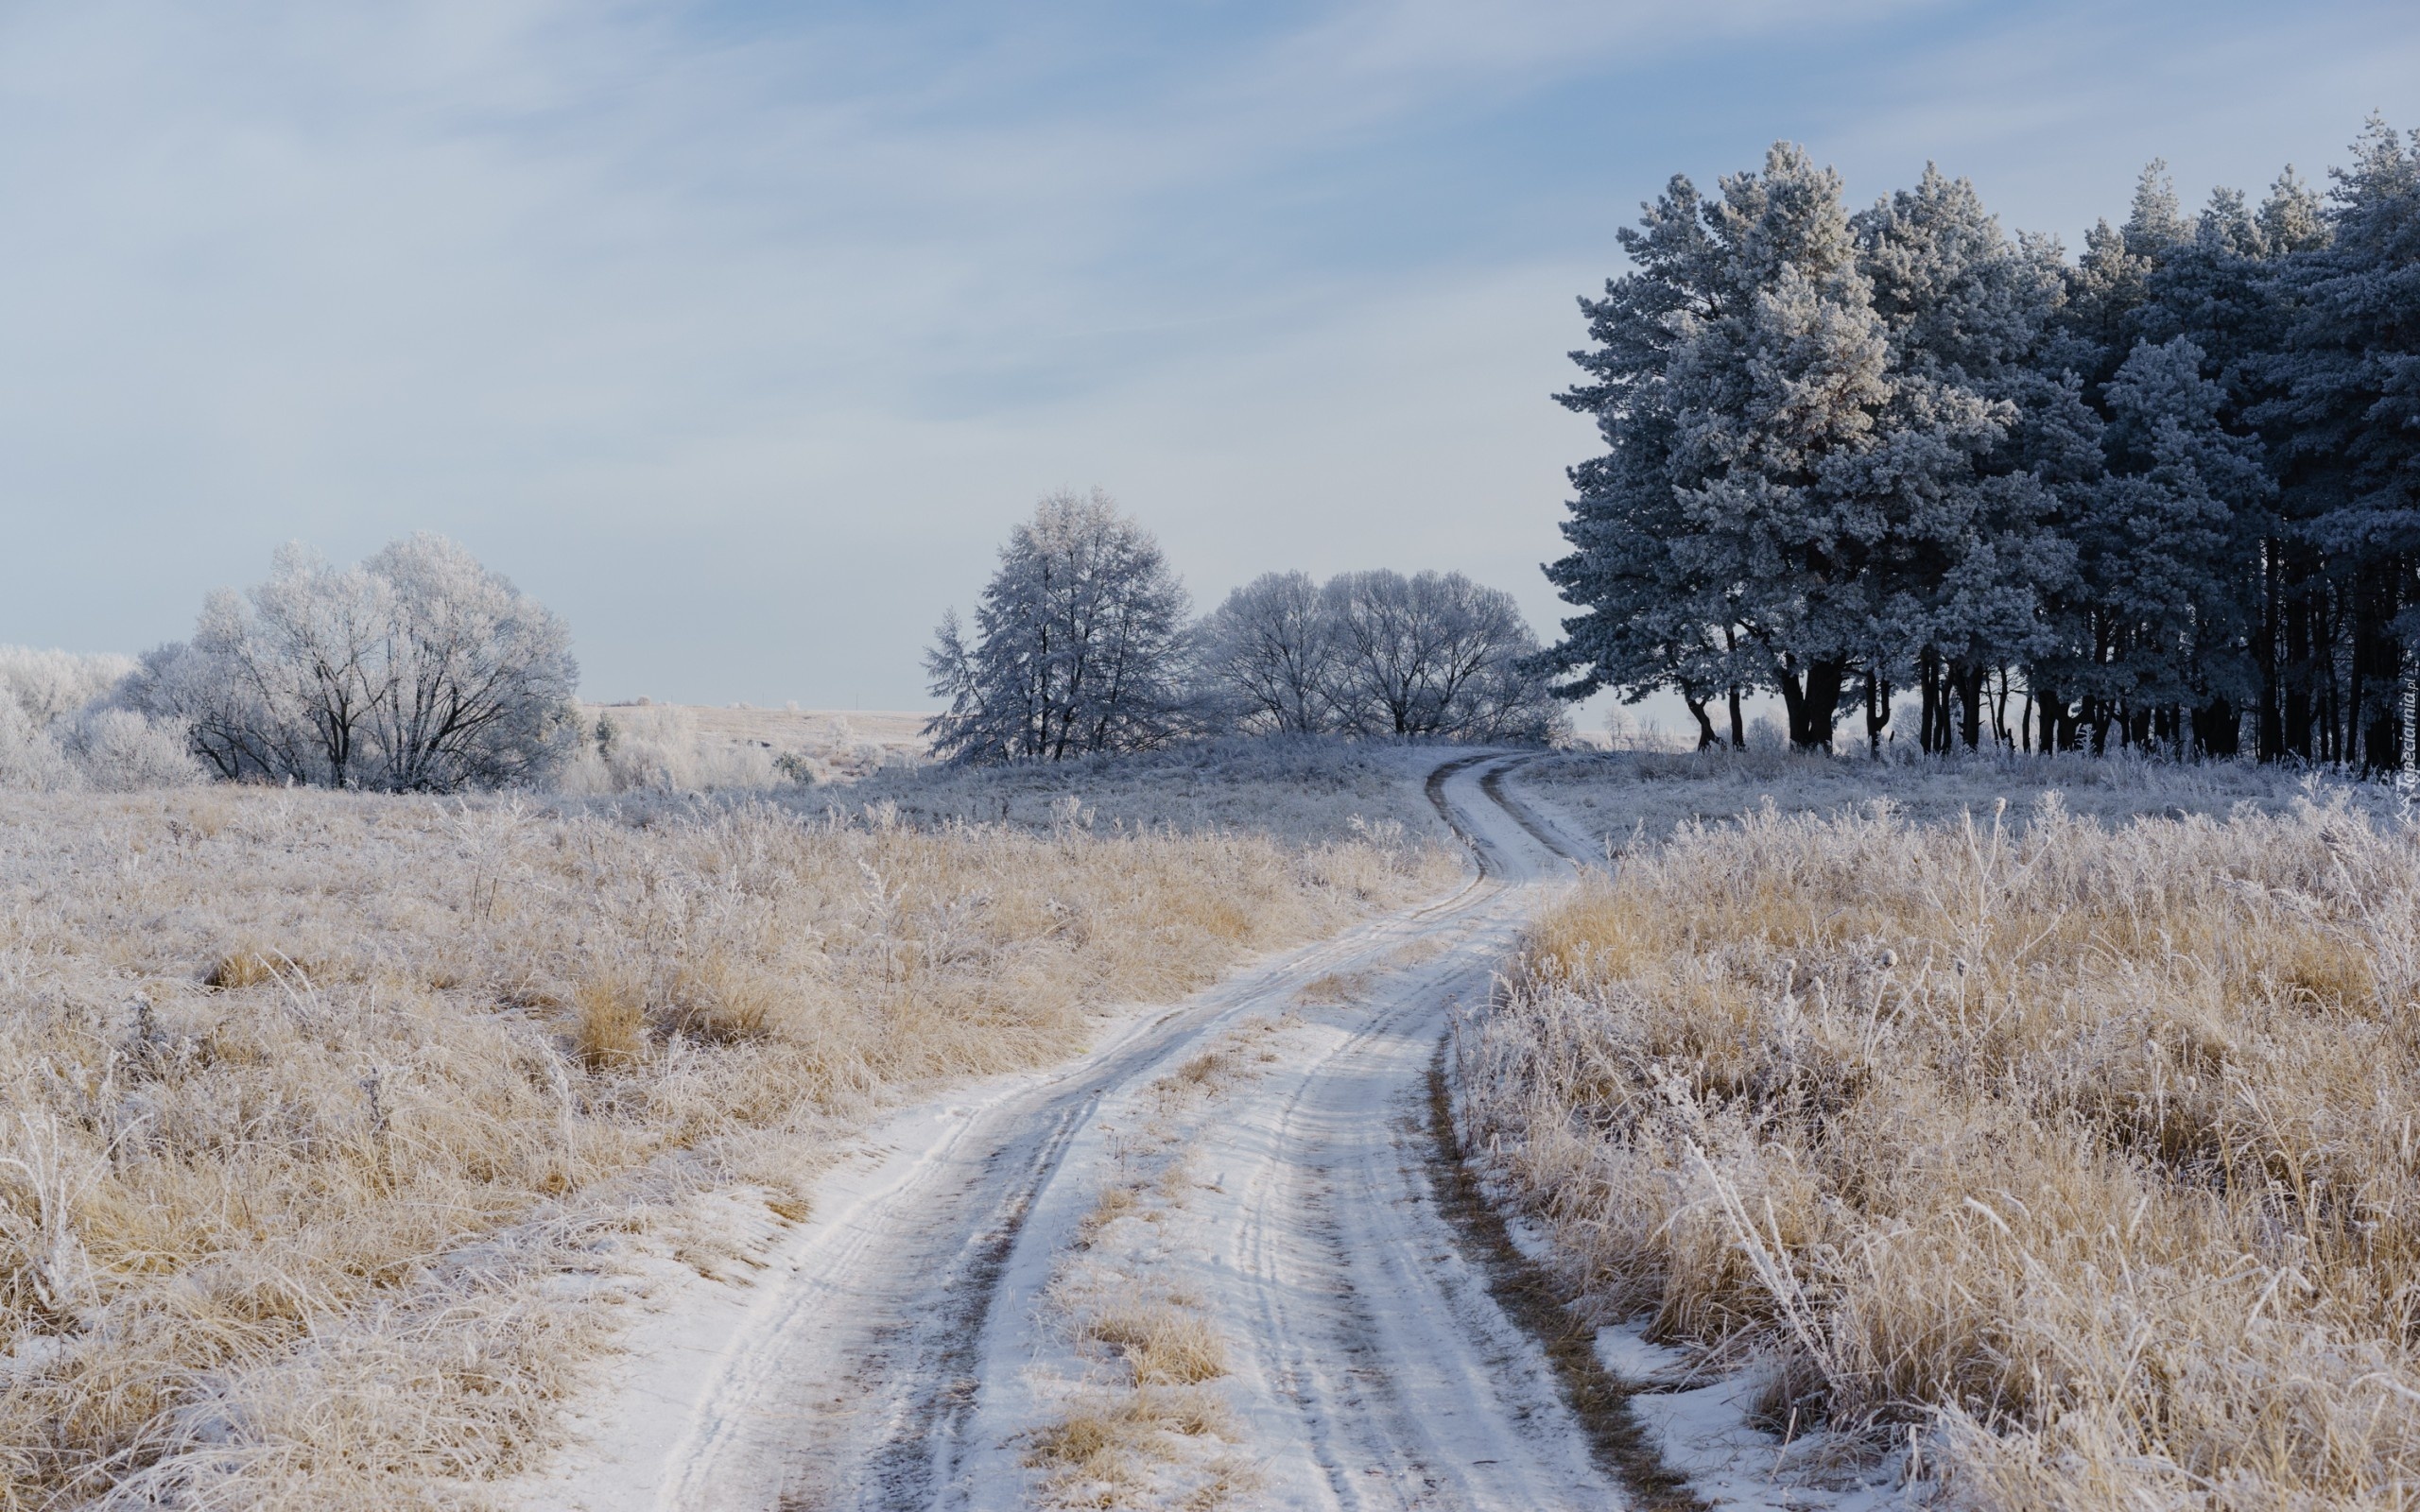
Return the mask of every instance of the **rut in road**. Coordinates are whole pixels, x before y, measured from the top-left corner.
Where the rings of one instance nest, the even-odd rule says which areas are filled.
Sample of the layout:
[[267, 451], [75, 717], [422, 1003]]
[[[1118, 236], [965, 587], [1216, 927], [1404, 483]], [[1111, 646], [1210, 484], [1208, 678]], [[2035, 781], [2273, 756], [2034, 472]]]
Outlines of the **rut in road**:
[[[1428, 793], [1478, 858], [1478, 874], [1453, 898], [1372, 923], [1245, 974], [1148, 1020], [1080, 1063], [1011, 1082], [929, 1116], [815, 1219], [701, 1399], [660, 1475], [594, 1505], [686, 1512], [1031, 1506], [1046, 1471], [1027, 1463], [1084, 1367], [1052, 1282], [1098, 1258], [1080, 1253], [1086, 1217], [1153, 1119], [1166, 1123], [1170, 1069], [1246, 1024], [1267, 1025], [1274, 1049], [1186, 1132], [1187, 1187], [1141, 1251], [1151, 1268], [1134, 1282], [1186, 1300], [1225, 1339], [1228, 1463], [1244, 1463], [1253, 1507], [1534, 1509], [1695, 1505], [1639, 1442], [1621, 1400], [1470, 1187], [1431, 1113], [1439, 1050], [1455, 1004], [1478, 1002], [1539, 900], [1570, 870], [1551, 829], [1519, 811], [1499, 778], [1519, 757], [1479, 755], [1443, 764], [1427, 780]], [[1363, 984], [1341, 1006], [1299, 1008], [1304, 987], [1318, 979]]]

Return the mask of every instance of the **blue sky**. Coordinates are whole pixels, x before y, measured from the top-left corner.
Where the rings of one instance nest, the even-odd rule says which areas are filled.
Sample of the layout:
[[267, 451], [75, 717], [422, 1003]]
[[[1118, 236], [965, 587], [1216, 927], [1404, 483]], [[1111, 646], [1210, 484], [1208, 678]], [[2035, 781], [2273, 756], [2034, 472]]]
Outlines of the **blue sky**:
[[1535, 567], [1558, 551], [1564, 468], [1588, 454], [1590, 428], [1549, 402], [1582, 335], [1572, 299], [1618, 269], [1613, 233], [1676, 170], [1708, 182], [1788, 136], [1840, 166], [1858, 203], [1912, 180], [1928, 158], [1974, 180], [2006, 224], [2080, 237], [2162, 155], [2189, 200], [2224, 182], [2256, 194], [2289, 160], [2317, 178], [2374, 110], [2420, 125], [2420, 10], [2408, 6], [1550, 3], [843, 5], [523, 3], [196, 7], [96, 1], [0, 10], [0, 514], [8, 556], [0, 641], [131, 651], [184, 633], [205, 588], [253, 581], [287, 538], [348, 559], [416, 527], [453, 534], [571, 619], [591, 696], [879, 708], [923, 704], [917, 654], [944, 607], [972, 600], [1004, 529], [1051, 487], [1103, 485], [1157, 531], [1203, 606], [1260, 570], [1448, 566], [1514, 590], [1543, 633], [1560, 610]]

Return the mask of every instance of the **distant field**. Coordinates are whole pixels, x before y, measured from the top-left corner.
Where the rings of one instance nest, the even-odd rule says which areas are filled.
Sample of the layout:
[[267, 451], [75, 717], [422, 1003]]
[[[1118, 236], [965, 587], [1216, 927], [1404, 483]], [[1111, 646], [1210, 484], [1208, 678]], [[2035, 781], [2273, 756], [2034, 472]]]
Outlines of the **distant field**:
[[[587, 739], [563, 782], [566, 792], [593, 794], [651, 788], [726, 790], [787, 786], [801, 770], [816, 782], [855, 782], [880, 769], [921, 766], [929, 759], [929, 747], [921, 730], [931, 715], [923, 712], [776, 709], [657, 703], [650, 701], [581, 705]], [[598, 736], [609, 726], [614, 734], [612, 747], [600, 745]]]
[[921, 731], [931, 712], [774, 709], [744, 705], [720, 706], [653, 704], [583, 704], [592, 718], [601, 713], [636, 707], [684, 709], [693, 716], [701, 734], [736, 743], [752, 743], [777, 749], [810, 749], [871, 743], [897, 751], [923, 755], [929, 747]]

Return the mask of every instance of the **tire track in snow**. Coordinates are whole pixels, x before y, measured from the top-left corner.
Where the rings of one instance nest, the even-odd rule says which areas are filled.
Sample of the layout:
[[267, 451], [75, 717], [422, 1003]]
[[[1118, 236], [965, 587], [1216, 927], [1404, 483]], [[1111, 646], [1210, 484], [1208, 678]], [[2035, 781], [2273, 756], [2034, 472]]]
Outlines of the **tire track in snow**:
[[[1502, 788], [1514, 755], [1458, 757], [1426, 775], [1426, 793], [1475, 856], [1478, 873], [1453, 897], [1365, 925], [1238, 976], [1132, 1028], [1083, 1062], [964, 1091], [945, 1117], [904, 1119], [891, 1145], [819, 1207], [696, 1403], [668, 1464], [577, 1502], [598, 1512], [878, 1512], [1025, 1505], [1032, 1484], [1018, 1440], [1043, 1421], [1028, 1366], [1059, 1343], [1042, 1314], [1051, 1269], [1115, 1160], [1103, 1120], [1120, 1116], [1165, 1068], [1249, 1015], [1292, 1006], [1300, 988], [1324, 974], [1361, 971], [1378, 979], [1368, 1001], [1293, 1033], [1304, 1053], [1223, 1113], [1209, 1146], [1233, 1172], [1201, 1196], [1201, 1253], [1180, 1257], [1236, 1338], [1246, 1444], [1269, 1473], [1255, 1506], [1504, 1509], [1676, 1505], [1599, 1452], [1586, 1396], [1572, 1398], [1552, 1340], [1537, 1337], [1453, 1211], [1458, 1164], [1442, 1163], [1430, 1075], [1454, 1001], [1478, 1002], [1535, 902], [1526, 883], [1558, 874], [1565, 852]], [[1403, 966], [1404, 946], [1453, 941], [1437, 960]]]

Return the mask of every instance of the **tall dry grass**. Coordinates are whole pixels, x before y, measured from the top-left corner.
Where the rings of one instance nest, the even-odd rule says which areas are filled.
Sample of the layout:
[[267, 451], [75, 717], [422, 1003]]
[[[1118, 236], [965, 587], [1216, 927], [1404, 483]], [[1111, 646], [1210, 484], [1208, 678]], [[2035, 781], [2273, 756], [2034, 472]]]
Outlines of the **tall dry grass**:
[[596, 1352], [618, 1236], [657, 1224], [701, 1190], [749, 1190], [786, 1215], [848, 1123], [917, 1080], [1028, 1066], [1079, 1050], [1100, 1005], [1181, 995], [1255, 950], [1295, 941], [1443, 883], [1454, 864], [1436, 849], [1357, 840], [1298, 847], [1246, 833], [900, 825], [892, 816], [809, 818], [778, 807], [664, 806], [623, 814], [310, 792], [217, 789], [0, 799], [0, 1508], [116, 1505], [365, 1507], [459, 1504], [552, 1443], [555, 1405]]
[[1646, 1314], [1654, 1334], [1761, 1368], [1772, 1425], [1915, 1445], [1949, 1504], [2001, 1508], [2406, 1506], [2420, 1497], [2420, 831], [2332, 803], [2101, 827], [2049, 803], [2020, 832], [1994, 820], [1923, 828], [1886, 810], [1831, 819], [1765, 813], [1724, 827], [1690, 826], [1581, 890], [1539, 925], [1498, 1007], [1462, 1040], [1461, 1071], [1473, 1134], [1518, 1201], [1550, 1225], [1573, 1291], [1599, 1317]]
[[2342, 782], [2245, 760], [2184, 763], [2148, 758], [2132, 751], [2102, 757], [2075, 753], [2035, 755], [2000, 751], [1935, 757], [1895, 751], [1878, 764], [1855, 754], [1838, 758], [1771, 747], [1675, 753], [1634, 749], [1560, 752], [1524, 764], [1511, 780], [1566, 816], [1574, 827], [1618, 848], [1662, 840], [1687, 822], [1718, 822], [1772, 801], [1782, 813], [1827, 813], [1861, 807], [1878, 792], [1887, 792], [1902, 815], [1921, 822], [1949, 822], [2006, 800], [2011, 824], [2022, 827], [2042, 797], [2056, 792], [2067, 813], [2120, 823], [2142, 814], [2226, 816], [2243, 802], [2268, 812], [2286, 808], [2311, 783], [2341, 792]]

